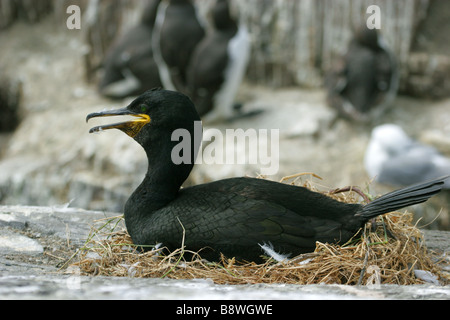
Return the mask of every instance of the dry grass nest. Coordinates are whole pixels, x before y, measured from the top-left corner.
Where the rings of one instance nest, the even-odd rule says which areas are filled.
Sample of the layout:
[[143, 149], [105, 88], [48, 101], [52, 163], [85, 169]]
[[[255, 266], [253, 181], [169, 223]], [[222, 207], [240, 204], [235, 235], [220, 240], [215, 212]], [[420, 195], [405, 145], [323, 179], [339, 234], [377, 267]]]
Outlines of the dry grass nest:
[[[426, 248], [421, 231], [412, 223], [413, 217], [411, 213], [394, 212], [379, 217], [374, 221], [367, 223], [361, 232], [343, 246], [318, 242], [313, 253], [304, 254], [289, 260], [277, 262], [268, 257], [263, 264], [236, 261], [234, 258], [222, 257], [221, 262], [211, 262], [201, 259], [201, 252], [195, 253], [189, 252], [183, 247], [169, 254], [163, 254], [164, 248], [156, 248], [152, 251], [142, 252], [138, 250], [123, 227], [123, 217], [108, 218], [98, 222], [102, 225], [92, 229], [91, 234], [83, 247], [70, 259], [71, 269], [75, 268], [83, 275], [183, 279], [211, 279], [217, 284], [257, 284], [261, 283], [306, 284], [334, 284], [357, 285], [386, 284], [410, 285], [428, 282], [445, 285], [450, 283], [448, 275], [439, 268], [434, 255]], [[341, 202], [356, 203], [362, 196], [367, 202], [369, 198], [357, 188], [344, 188], [325, 193]], [[304, 183], [299, 183], [302, 174], [285, 178], [281, 181], [304, 186], [317, 192], [310, 180]]]

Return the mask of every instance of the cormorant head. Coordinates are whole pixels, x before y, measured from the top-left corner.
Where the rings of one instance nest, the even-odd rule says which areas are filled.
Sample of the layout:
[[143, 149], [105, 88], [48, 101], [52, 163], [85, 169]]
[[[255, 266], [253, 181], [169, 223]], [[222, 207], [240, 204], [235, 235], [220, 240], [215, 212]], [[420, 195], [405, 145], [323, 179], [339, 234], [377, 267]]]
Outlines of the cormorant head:
[[370, 29], [366, 26], [365, 25], [361, 27], [355, 32], [355, 39], [359, 44], [367, 47], [373, 50], [375, 50], [379, 49], [380, 45], [379, 44], [379, 37], [377, 29]]
[[224, 29], [235, 27], [237, 30], [237, 26], [236, 23], [231, 15], [230, 8], [228, 1], [229, 0], [216, 0], [215, 6], [213, 8], [212, 12], [212, 16], [215, 27], [219, 30], [226, 30]]
[[101, 117], [124, 116], [130, 116], [134, 118], [132, 120], [94, 127], [89, 132], [94, 133], [110, 129], [119, 129], [137, 141], [145, 148], [152, 139], [162, 138], [163, 132], [171, 135], [174, 130], [181, 129], [185, 129], [193, 134], [194, 130], [194, 123], [201, 120], [192, 101], [185, 95], [178, 92], [170, 91], [158, 88], [146, 92], [133, 101], [130, 105], [125, 108], [115, 110], [105, 111], [89, 114], [86, 119], [86, 122], [93, 118]]

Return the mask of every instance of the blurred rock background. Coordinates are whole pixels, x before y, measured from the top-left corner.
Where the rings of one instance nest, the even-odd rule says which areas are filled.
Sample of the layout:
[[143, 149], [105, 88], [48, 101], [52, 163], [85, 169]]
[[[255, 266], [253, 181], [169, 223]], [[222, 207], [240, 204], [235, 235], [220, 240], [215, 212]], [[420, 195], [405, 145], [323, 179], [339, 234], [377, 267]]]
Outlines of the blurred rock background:
[[[388, 122], [400, 125], [412, 137], [435, 146], [443, 153], [450, 157], [450, 2], [438, 0], [251, 0], [243, 1], [233, 0], [234, 8], [248, 25], [252, 40], [252, 54], [246, 78], [237, 98], [244, 103], [244, 108], [266, 110], [261, 116], [215, 126], [222, 130], [229, 128], [280, 129], [279, 158], [280, 171], [269, 179], [279, 180], [284, 176], [304, 172], [313, 172], [324, 179], [312, 181], [323, 190], [355, 184], [374, 194], [384, 193], [393, 187], [374, 184], [363, 168], [363, 157], [373, 126]], [[70, 202], [73, 207], [122, 212], [123, 204], [142, 179], [147, 167], [144, 151], [119, 131], [96, 135], [88, 135], [89, 125], [85, 125], [85, 116], [90, 112], [125, 106], [131, 100], [109, 101], [98, 94], [96, 84], [99, 65], [112, 41], [136, 21], [145, 0], [0, 0], [0, 125], [8, 114], [13, 114], [0, 135], [0, 204], [43, 205], [47, 206]], [[345, 52], [353, 30], [367, 19], [366, 8], [377, 4], [381, 10], [381, 33], [398, 58], [401, 78], [399, 95], [390, 110], [372, 124], [356, 124], [338, 118], [335, 111], [326, 105], [322, 79], [334, 60]], [[186, 184], [194, 184], [239, 175], [257, 176], [261, 165], [198, 165]], [[450, 229], [449, 212], [450, 197], [447, 191], [427, 204], [413, 209], [424, 219], [418, 223], [433, 228]], [[83, 18], [80, 30], [69, 30], [66, 25], [68, 5], [79, 5]], [[212, 2], [208, 0], [195, 0], [205, 18]], [[236, 146], [235, 151], [241, 153], [246, 146]]]

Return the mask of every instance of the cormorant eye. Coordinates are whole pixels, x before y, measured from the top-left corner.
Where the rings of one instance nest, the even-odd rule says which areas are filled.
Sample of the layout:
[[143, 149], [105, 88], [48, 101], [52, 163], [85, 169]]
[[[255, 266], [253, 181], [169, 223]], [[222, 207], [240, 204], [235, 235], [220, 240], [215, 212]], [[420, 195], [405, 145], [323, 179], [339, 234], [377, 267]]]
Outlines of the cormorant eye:
[[140, 109], [141, 107], [141, 112], [144, 113], [148, 112], [147, 111], [147, 106], [145, 105], [141, 105]]

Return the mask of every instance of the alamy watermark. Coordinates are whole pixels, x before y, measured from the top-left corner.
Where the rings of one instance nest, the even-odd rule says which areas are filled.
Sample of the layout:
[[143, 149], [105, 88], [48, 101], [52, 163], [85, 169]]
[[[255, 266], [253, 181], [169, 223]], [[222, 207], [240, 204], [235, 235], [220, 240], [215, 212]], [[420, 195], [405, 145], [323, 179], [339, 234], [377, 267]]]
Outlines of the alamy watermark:
[[[201, 121], [195, 121], [193, 137], [187, 129], [177, 129], [172, 134], [172, 141], [179, 142], [172, 150], [171, 158], [173, 163], [177, 165], [184, 164], [191, 164], [193, 158], [195, 158], [195, 164], [201, 164], [242, 165], [246, 164], [259, 165], [261, 174], [266, 175], [274, 175], [278, 173], [279, 167], [279, 129], [262, 129], [258, 130], [252, 129], [226, 129], [224, 133], [218, 129], [213, 128], [207, 129], [203, 134]], [[199, 150], [197, 156], [191, 154], [193, 150]], [[205, 145], [203, 149], [202, 143]]]
[[66, 12], [66, 13], [70, 15], [67, 19], [66, 21], [66, 25], [69, 30], [80, 30], [81, 28], [81, 10], [79, 6], [75, 5], [71, 5], [67, 7]]
[[381, 29], [381, 11], [379, 6], [375, 5], [372, 5], [367, 8], [366, 13], [370, 15], [366, 21], [366, 25], [368, 29]]

